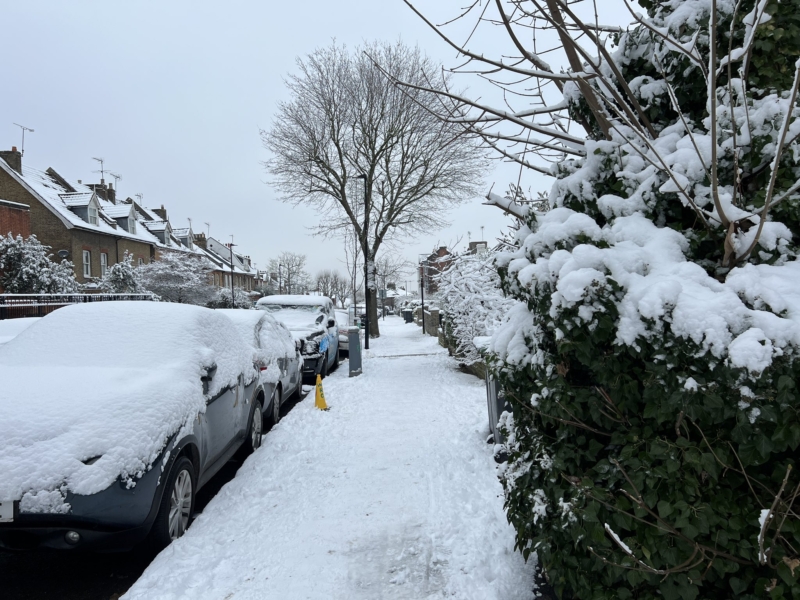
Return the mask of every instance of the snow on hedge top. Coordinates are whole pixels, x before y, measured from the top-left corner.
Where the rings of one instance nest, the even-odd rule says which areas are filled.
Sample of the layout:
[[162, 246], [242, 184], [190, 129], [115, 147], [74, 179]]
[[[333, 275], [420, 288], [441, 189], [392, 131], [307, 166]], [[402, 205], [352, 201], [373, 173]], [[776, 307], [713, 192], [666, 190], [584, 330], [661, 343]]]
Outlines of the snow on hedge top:
[[294, 358], [296, 351], [292, 335], [286, 327], [264, 311], [240, 309], [220, 309], [216, 310], [232, 320], [243, 340], [252, 345], [254, 361], [270, 367], [266, 372], [266, 378], [274, 384], [280, 376], [280, 368], [271, 368], [280, 365], [279, 360], [287, 358]]
[[[549, 290], [551, 303], [550, 318], [556, 318], [567, 309], [578, 308], [578, 319], [590, 327], [596, 312], [605, 310], [603, 300], [611, 294], [610, 280], [621, 286], [623, 297], [617, 304], [618, 312], [616, 342], [637, 348], [642, 340], [654, 340], [663, 335], [667, 325], [676, 336], [693, 341], [703, 355], [707, 352], [757, 376], [770, 365], [773, 358], [800, 347], [800, 265], [796, 260], [779, 266], [749, 264], [732, 270], [723, 284], [709, 276], [701, 266], [684, 258], [689, 243], [682, 234], [670, 228], [657, 226], [638, 211], [616, 218], [601, 228], [591, 217], [563, 206], [536, 217], [536, 232], [525, 231], [519, 250], [502, 255], [500, 261], [521, 288]], [[491, 349], [506, 361], [519, 364], [536, 358], [528, 355], [519, 314], [513, 313], [495, 335]], [[570, 186], [568, 178], [556, 185]]]
[[[171, 436], [196, 418], [207, 407], [200, 378], [206, 366], [218, 366], [209, 391], [210, 395], [236, 382], [241, 372], [253, 371], [251, 352], [229, 319], [215, 311], [199, 307], [166, 303], [136, 302], [108, 302], [69, 306], [55, 311], [0, 348], [0, 499], [20, 501], [23, 512], [66, 512], [70, 507], [62, 501], [68, 490], [76, 494], [93, 494], [106, 488], [118, 478], [132, 481], [149, 469]], [[95, 457], [101, 457], [90, 466], [82, 462]]]

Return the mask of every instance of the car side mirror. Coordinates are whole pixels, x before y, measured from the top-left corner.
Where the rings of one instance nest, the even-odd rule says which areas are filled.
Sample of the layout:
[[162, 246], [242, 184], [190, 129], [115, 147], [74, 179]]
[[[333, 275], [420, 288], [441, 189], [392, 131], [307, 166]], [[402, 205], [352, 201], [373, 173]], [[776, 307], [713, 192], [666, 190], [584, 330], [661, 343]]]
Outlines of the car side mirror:
[[328, 320], [328, 328], [330, 328], [335, 327], [336, 323], [334, 319], [333, 320], [332, 318]]
[[203, 393], [207, 395], [209, 388], [209, 383], [212, 381], [217, 369], [217, 364], [213, 364], [210, 366], [204, 367], [205, 375], [201, 376], [201, 380], [203, 384]]

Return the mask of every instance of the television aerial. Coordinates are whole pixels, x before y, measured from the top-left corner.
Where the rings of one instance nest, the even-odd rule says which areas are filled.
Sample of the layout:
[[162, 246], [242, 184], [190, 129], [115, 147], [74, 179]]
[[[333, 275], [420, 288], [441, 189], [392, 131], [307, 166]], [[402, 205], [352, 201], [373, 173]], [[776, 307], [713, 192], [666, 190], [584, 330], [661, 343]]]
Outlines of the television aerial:
[[21, 125], [17, 123], [12, 123], [21, 129], [22, 135], [21, 151], [21, 155], [24, 156], [24, 144], [25, 132], [28, 131], [32, 133], [34, 129]]

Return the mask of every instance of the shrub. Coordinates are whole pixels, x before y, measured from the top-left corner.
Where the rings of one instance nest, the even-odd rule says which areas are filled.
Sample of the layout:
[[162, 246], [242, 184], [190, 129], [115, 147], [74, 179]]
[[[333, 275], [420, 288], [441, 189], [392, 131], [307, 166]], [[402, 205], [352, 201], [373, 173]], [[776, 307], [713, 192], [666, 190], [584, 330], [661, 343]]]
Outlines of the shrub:
[[[758, 23], [748, 68], [727, 79], [723, 68], [712, 99], [705, 97], [705, 77], [699, 67], [656, 33], [675, 35], [709, 62], [709, 2], [643, 2], [659, 32], [640, 26], [622, 37], [614, 60], [647, 112], [656, 136], [637, 135], [621, 117], [607, 139], [597, 131], [585, 143], [585, 156], [559, 162], [547, 214], [530, 211], [516, 238], [517, 249], [497, 257], [503, 291], [518, 300], [492, 338], [490, 364], [512, 399], [513, 413], [504, 417], [509, 460], [502, 473], [508, 514], [524, 556], [536, 552], [550, 582], [563, 599], [800, 598], [800, 480], [796, 465], [800, 434], [797, 355], [800, 348], [800, 263], [796, 262], [800, 197], [797, 193], [800, 122], [796, 94], [800, 71], [795, 69], [799, 1], [767, 4], [769, 20], [758, 13], [764, 2], [718, 3], [718, 58], [743, 45]], [[587, 121], [593, 117], [574, 82], [563, 85], [573, 116]], [[777, 33], [793, 32], [785, 45], [794, 55], [773, 57]], [[718, 149], [715, 164], [708, 163], [712, 144]], [[706, 109], [716, 103], [715, 124]], [[779, 202], [767, 207], [769, 193]]]

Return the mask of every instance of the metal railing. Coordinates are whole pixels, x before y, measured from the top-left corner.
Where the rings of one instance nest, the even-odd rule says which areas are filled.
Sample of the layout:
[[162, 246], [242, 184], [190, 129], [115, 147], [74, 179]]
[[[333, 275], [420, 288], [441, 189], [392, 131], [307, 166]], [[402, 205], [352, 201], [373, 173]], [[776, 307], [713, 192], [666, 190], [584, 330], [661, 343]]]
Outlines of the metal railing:
[[0, 320], [27, 317], [42, 317], [61, 307], [74, 304], [93, 302], [122, 301], [152, 301], [155, 297], [151, 294], [88, 294], [74, 293], [72, 294], [0, 294]]

